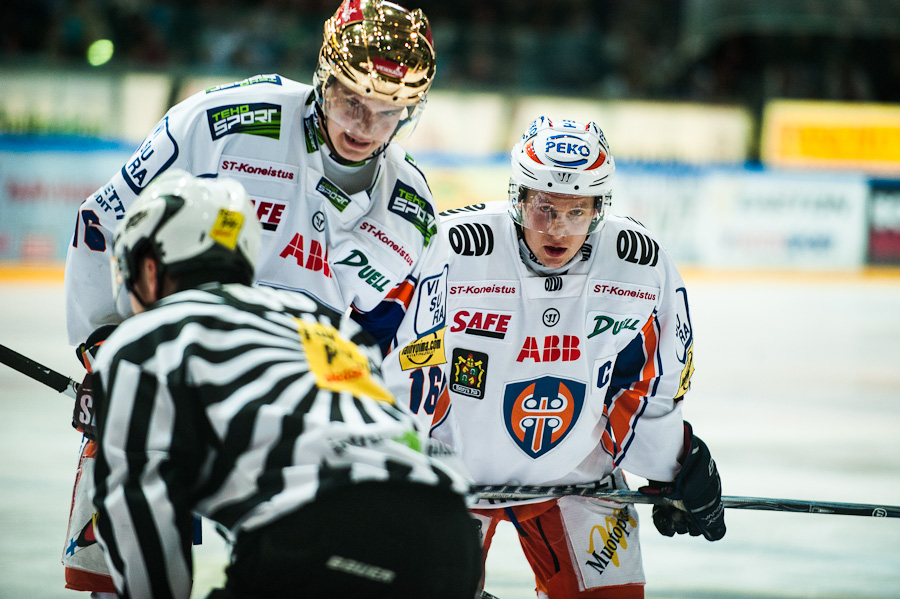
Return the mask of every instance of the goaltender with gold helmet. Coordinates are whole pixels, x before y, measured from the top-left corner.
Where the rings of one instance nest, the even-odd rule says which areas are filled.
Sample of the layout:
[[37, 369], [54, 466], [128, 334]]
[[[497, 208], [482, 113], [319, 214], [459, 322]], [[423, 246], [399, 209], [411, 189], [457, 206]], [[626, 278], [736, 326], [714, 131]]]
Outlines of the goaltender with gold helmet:
[[[274, 73], [209, 88], [171, 107], [119, 171], [79, 207], [65, 271], [68, 338], [86, 367], [106, 331], [121, 321], [115, 305], [128, 312], [128, 293], [111, 290], [110, 263], [114, 231], [140, 193], [160, 174], [175, 167], [198, 177], [230, 177], [245, 186], [263, 228], [255, 284], [303, 293], [338, 312], [348, 312], [376, 340], [384, 356], [384, 376], [394, 396], [429, 422], [445, 376], [446, 360], [441, 347], [445, 318], [448, 245], [440, 233], [434, 201], [425, 179], [410, 156], [394, 142], [413, 131], [435, 75], [435, 54], [429, 22], [421, 10], [411, 10], [383, 0], [345, 0], [324, 26], [324, 40], [311, 84], [296, 82]], [[93, 516], [76, 490], [64, 557], [70, 589], [112, 591], [99, 551], [86, 532]], [[92, 449], [87, 443], [78, 477], [90, 477]], [[73, 424], [84, 432], [91, 417], [77, 411]]]

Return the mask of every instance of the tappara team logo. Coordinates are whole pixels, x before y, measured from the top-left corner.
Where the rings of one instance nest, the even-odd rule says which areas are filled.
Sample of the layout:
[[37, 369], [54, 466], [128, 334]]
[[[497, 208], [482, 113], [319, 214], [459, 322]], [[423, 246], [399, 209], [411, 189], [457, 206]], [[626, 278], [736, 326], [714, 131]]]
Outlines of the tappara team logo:
[[581, 413], [586, 389], [586, 385], [576, 381], [548, 376], [535, 379], [508, 384], [504, 392], [503, 406], [505, 426], [513, 440], [526, 454], [535, 459], [540, 457], [559, 445], [574, 426]]

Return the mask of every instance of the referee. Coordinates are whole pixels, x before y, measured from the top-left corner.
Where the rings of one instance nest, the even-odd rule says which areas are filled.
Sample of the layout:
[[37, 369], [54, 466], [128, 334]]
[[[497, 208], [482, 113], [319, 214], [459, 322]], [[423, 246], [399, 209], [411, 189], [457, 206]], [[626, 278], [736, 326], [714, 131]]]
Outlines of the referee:
[[192, 584], [192, 513], [212, 519], [226, 529], [234, 546], [225, 589], [213, 590], [209, 598], [345, 598], [473, 599], [482, 572], [478, 534], [465, 506], [468, 480], [444, 462], [446, 451], [435, 449], [385, 389], [378, 367], [380, 351], [355, 323], [299, 294], [250, 287], [262, 230], [245, 190], [235, 181], [194, 178], [181, 170], [164, 173], [142, 193], [117, 229], [114, 242], [115, 261], [135, 315], [118, 326], [97, 354], [94, 382], [98, 443], [94, 496], [99, 537], [118, 595], [127, 598], [189, 598]]

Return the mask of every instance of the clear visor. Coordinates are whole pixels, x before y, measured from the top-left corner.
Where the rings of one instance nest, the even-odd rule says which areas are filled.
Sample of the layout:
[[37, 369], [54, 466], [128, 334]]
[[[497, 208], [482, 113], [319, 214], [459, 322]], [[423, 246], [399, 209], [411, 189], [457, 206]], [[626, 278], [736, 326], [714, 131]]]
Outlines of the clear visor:
[[596, 202], [594, 196], [579, 196], [527, 189], [526, 188], [520, 201], [521, 219], [522, 226], [531, 230], [556, 236], [584, 236], [588, 234], [593, 220], [597, 214]]
[[326, 118], [346, 131], [349, 136], [362, 141], [387, 143], [400, 125], [411, 117], [414, 106], [404, 107], [387, 102], [363, 97], [349, 89], [335, 79], [323, 89], [323, 99], [322, 108]]

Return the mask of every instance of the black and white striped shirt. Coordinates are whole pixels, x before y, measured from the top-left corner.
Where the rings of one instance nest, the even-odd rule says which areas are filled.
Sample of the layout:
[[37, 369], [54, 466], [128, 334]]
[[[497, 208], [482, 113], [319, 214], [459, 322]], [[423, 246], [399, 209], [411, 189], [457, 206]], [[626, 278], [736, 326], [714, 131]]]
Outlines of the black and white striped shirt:
[[380, 377], [380, 352], [358, 325], [298, 294], [236, 285], [211, 285], [170, 295], [148, 311], [126, 320], [109, 338], [98, 355], [95, 384], [100, 439], [95, 476], [95, 505], [98, 511], [97, 527], [116, 587], [127, 597], [189, 597], [192, 577], [191, 546], [192, 512], [222, 523], [232, 534], [257, 528], [324, 496], [329, 490], [371, 480], [399, 481], [444, 487], [462, 495], [470, 489], [464, 476], [427, 454], [428, 441], [407, 412], [393, 403]]

